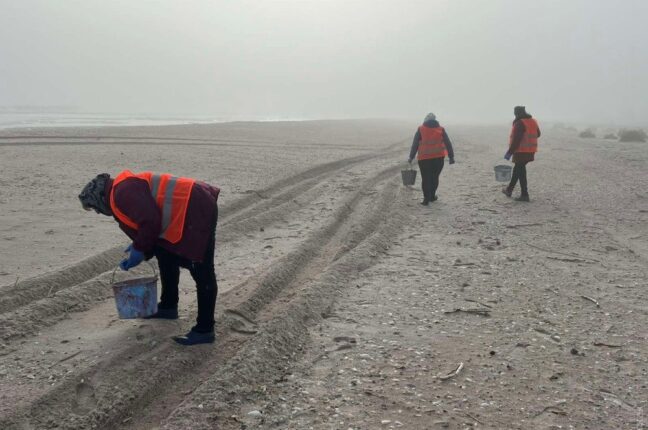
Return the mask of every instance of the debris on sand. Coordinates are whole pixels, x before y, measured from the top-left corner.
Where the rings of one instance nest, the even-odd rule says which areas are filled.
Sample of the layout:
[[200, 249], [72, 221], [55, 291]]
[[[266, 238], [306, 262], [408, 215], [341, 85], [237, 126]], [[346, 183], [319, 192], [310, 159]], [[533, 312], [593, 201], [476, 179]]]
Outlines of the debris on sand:
[[438, 379], [443, 380], [447, 380], [455, 377], [460, 373], [464, 366], [464, 362], [460, 362], [456, 368], [451, 372], [445, 375], [438, 376]]
[[[600, 263], [600, 261], [592, 258], [588, 258], [578, 255], [570, 253], [566, 253], [545, 248], [526, 242], [526, 245], [533, 248], [549, 253], [567, 256], [568, 257], [573, 257], [574, 261], [564, 260], [562, 261], [577, 262], [593, 262]], [[552, 258], [555, 259], [557, 258]]]
[[604, 389], [600, 389], [600, 394], [604, 401], [608, 401], [628, 411], [635, 411], [635, 406], [621, 399], [615, 394], [610, 391]]
[[593, 262], [591, 261], [586, 260], [577, 258], [565, 258], [548, 256], [546, 258], [548, 259], [565, 262], [574, 263], [584, 263], [593, 264]]
[[476, 266], [477, 264], [473, 262], [461, 262], [460, 260], [456, 260], [453, 266], [457, 267], [461, 267]]
[[623, 345], [611, 344], [610, 344], [602, 342], [593, 342], [593, 345], [596, 346], [600, 346], [612, 348], [621, 348], [622, 346]]
[[61, 359], [55, 363], [49, 366], [49, 368], [53, 367], [58, 364], [62, 363], [71, 359], [82, 353], [83, 351], [80, 350], [75, 353], [69, 355]]
[[593, 303], [598, 307], [600, 307], [600, 306], [599, 302], [595, 299], [591, 297], [585, 295], [581, 295], [581, 297]]
[[444, 314], [459, 313], [461, 312], [466, 313], [474, 314], [486, 317], [490, 317], [490, 309], [474, 308], [463, 309], [461, 308], [456, 308], [456, 309], [449, 311], [444, 311]]
[[572, 355], [581, 356], [585, 356], [585, 353], [581, 352], [577, 349], [574, 347], [573, 346], [570, 350], [570, 352]]
[[478, 423], [483, 425], [484, 423], [472, 415], [466, 412], [463, 412], [464, 415], [469, 418]]
[[492, 309], [492, 306], [486, 304], [477, 300], [469, 298], [466, 298], [465, 301], [466, 301], [479, 304], [480, 305], [485, 307], [486, 308]]
[[333, 338], [334, 342], [346, 342], [352, 344], [358, 343], [357, 342], [356, 338], [347, 336], [337, 336]]
[[537, 417], [541, 415], [546, 412], [549, 412], [558, 415], [566, 416], [567, 414], [566, 412], [559, 408], [557, 407], [566, 403], [566, 400], [561, 400], [555, 403], [555, 405], [551, 405], [546, 407], [535, 415], [534, 417]]
[[511, 229], [515, 229], [519, 228], [530, 227], [542, 226], [545, 224], [541, 223], [524, 223], [522, 224], [512, 224], [506, 225], [506, 228]]

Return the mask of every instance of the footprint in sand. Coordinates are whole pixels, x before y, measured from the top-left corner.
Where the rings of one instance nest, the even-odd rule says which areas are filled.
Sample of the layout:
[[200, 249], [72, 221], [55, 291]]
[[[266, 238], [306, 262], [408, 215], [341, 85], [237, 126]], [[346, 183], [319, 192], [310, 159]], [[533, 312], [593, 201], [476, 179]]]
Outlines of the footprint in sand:
[[236, 332], [246, 334], [255, 334], [257, 331], [257, 324], [247, 317], [238, 311], [229, 309], [224, 312], [227, 316], [231, 318], [230, 329]]
[[156, 331], [154, 327], [150, 324], [141, 324], [138, 326], [138, 330], [135, 336], [137, 340], [140, 340], [148, 338], [150, 339], [156, 335]]
[[95, 395], [95, 391], [93, 387], [89, 384], [85, 382], [82, 382], [76, 385], [76, 396], [75, 401], [73, 405], [73, 411], [78, 414], [83, 414], [88, 412], [94, 409], [97, 405], [97, 401]]

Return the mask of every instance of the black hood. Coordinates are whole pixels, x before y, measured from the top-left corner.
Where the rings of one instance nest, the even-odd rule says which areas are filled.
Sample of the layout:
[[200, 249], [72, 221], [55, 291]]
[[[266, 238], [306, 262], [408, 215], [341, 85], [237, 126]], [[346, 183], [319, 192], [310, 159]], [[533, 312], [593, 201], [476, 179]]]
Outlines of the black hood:
[[110, 175], [106, 173], [102, 173], [88, 183], [83, 189], [78, 197], [84, 209], [89, 210], [93, 209], [98, 213], [110, 216], [112, 212], [109, 207], [108, 200], [106, 193], [107, 184], [110, 180]]
[[531, 118], [531, 115], [526, 112], [526, 110], [525, 106], [515, 106], [514, 109], [514, 115], [516, 119], [526, 119]]

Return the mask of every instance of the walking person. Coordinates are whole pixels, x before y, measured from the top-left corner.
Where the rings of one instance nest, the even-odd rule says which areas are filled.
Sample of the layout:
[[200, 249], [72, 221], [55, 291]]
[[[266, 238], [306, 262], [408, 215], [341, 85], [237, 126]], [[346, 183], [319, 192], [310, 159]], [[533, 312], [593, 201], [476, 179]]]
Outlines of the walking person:
[[175, 341], [183, 345], [190, 345], [215, 342], [214, 315], [216, 299], [218, 289], [214, 265], [215, 235], [218, 213], [217, 201], [220, 189], [194, 179], [147, 172], [135, 174], [125, 169], [113, 179], [105, 173], [99, 175], [85, 186], [78, 197], [84, 209], [114, 217], [121, 229], [133, 240], [126, 250], [130, 255], [120, 262], [121, 269], [126, 271], [155, 256], [158, 262], [162, 288], [158, 311], [148, 318], [178, 319], [178, 291], [180, 268], [188, 269], [196, 284], [198, 308], [196, 324], [186, 335], [173, 337]]
[[512, 125], [509, 144], [509, 148], [504, 157], [506, 160], [510, 160], [512, 155], [514, 166], [511, 180], [508, 186], [504, 187], [502, 191], [507, 197], [511, 197], [514, 189], [519, 179], [521, 190], [521, 195], [515, 198], [516, 201], [529, 202], [530, 200], [528, 190], [526, 165], [530, 162], [534, 161], [534, 155], [538, 149], [538, 139], [541, 133], [537, 122], [531, 115], [527, 113], [524, 106], [516, 106], [514, 109], [515, 118]]
[[418, 129], [413, 140], [408, 161], [410, 164], [417, 154], [418, 163], [421, 174], [423, 197], [421, 204], [425, 206], [437, 200], [436, 192], [439, 184], [439, 176], [444, 166], [444, 160], [447, 155], [449, 158], [449, 164], [454, 164], [454, 154], [452, 144], [444, 128], [442, 128], [433, 113], [429, 113], [425, 118], [423, 123]]

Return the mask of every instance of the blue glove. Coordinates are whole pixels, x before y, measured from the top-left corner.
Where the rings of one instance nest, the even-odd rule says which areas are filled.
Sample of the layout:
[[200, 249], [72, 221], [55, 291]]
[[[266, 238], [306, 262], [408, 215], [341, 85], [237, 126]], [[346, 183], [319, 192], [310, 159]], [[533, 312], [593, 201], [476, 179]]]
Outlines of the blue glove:
[[129, 256], [121, 261], [119, 265], [122, 270], [127, 271], [131, 268], [135, 267], [143, 261], [145, 257], [143, 253], [135, 249], [131, 243], [125, 250], [125, 252], [129, 252]]
[[506, 160], [510, 160], [510, 159], [512, 155], [509, 151], [507, 151], [504, 157]]

